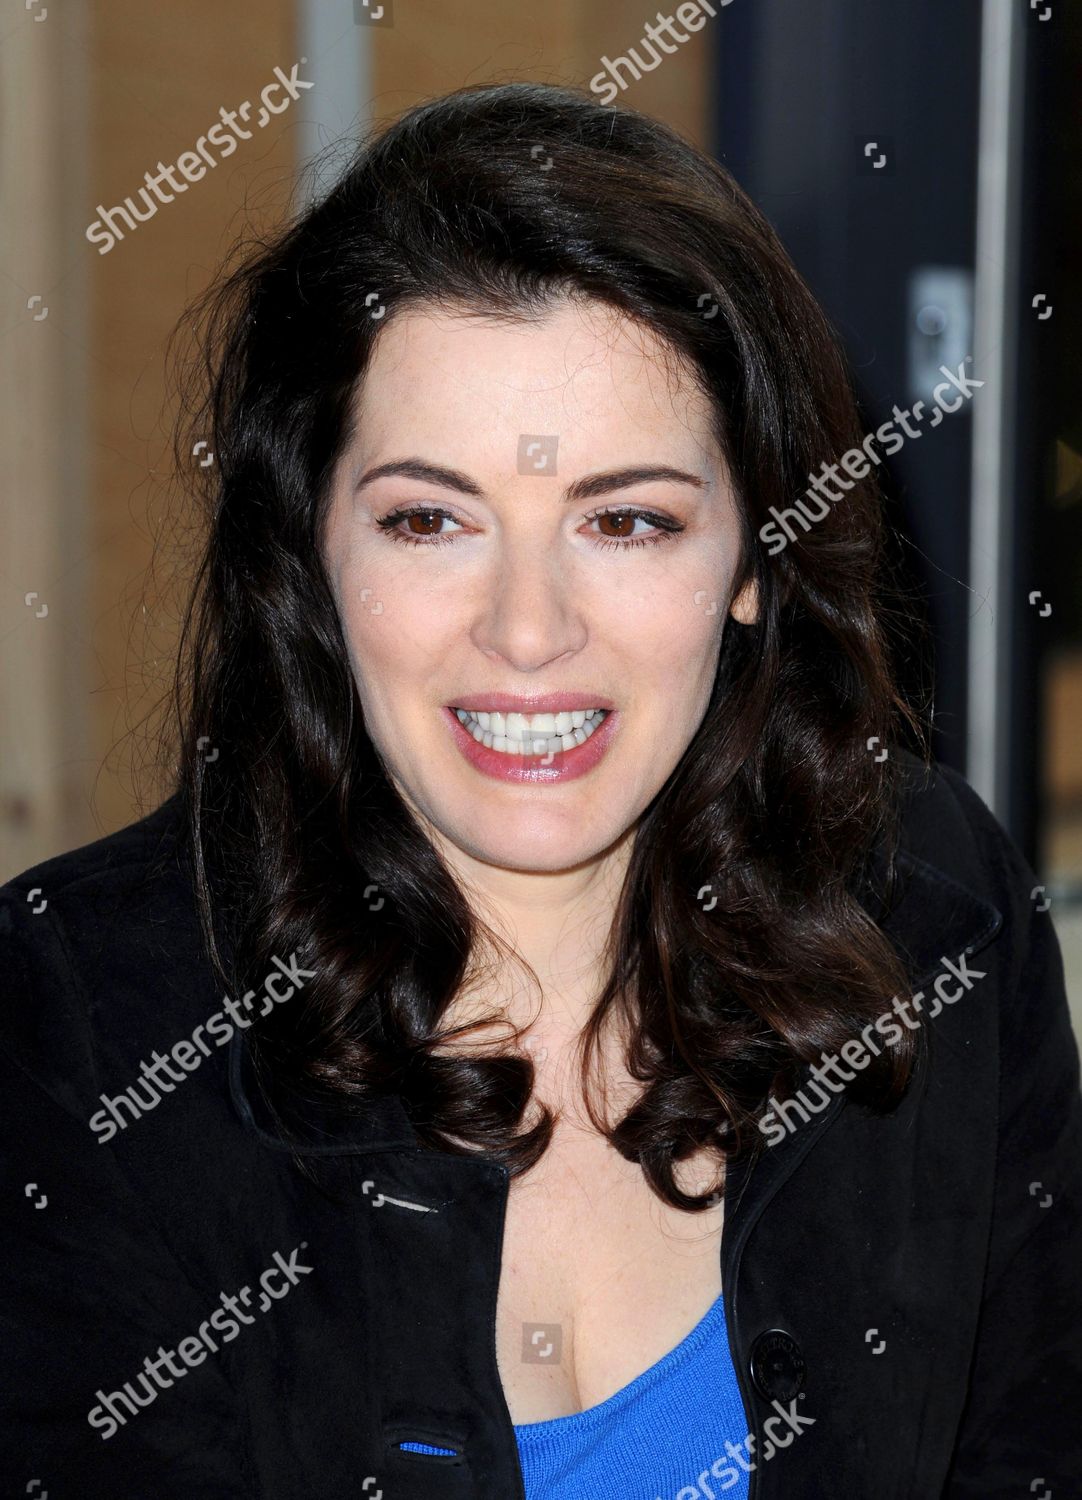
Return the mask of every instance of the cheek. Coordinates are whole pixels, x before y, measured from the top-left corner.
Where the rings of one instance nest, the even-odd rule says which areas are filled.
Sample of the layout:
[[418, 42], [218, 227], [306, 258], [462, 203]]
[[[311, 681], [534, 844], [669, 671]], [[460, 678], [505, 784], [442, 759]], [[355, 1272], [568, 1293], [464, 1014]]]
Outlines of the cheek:
[[664, 622], [660, 629], [692, 651], [708, 651], [718, 644], [726, 615], [738, 561], [739, 539], [731, 527], [714, 526], [686, 539], [677, 540], [659, 560], [652, 577], [647, 578], [642, 606]]
[[658, 747], [683, 746], [701, 722], [709, 704], [714, 685], [727, 614], [721, 601], [711, 613], [712, 593], [696, 604], [688, 599], [676, 602], [663, 610], [659, 605], [652, 617], [649, 637], [636, 642], [626, 633], [622, 652], [632, 654], [629, 660], [629, 682], [638, 677], [643, 691], [640, 702], [647, 711], [648, 735]]
[[[381, 634], [376, 628], [381, 617], [373, 615], [367, 604], [350, 595], [344, 598], [338, 597], [337, 604], [342, 632], [345, 638], [355, 677], [361, 677], [366, 667], [378, 653]], [[371, 602], [374, 606], [381, 602], [373, 598]]]
[[353, 672], [363, 701], [370, 706], [385, 700], [390, 711], [407, 701], [402, 690], [423, 683], [438, 667], [454, 628], [449, 611], [433, 594], [425, 590], [393, 588], [369, 571], [367, 575], [373, 583], [348, 587], [339, 601], [339, 614]]
[[726, 598], [715, 586], [685, 590], [671, 599], [653, 601], [645, 615], [649, 630], [640, 635], [637, 646], [643, 658], [662, 679], [667, 697], [680, 697], [703, 672], [712, 672], [715, 668], [727, 617]]

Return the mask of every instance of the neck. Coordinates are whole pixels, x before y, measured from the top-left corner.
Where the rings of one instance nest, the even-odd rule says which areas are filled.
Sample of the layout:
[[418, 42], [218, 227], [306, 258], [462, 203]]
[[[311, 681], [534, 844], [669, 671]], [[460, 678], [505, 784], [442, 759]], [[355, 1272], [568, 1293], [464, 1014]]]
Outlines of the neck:
[[633, 830], [628, 830], [617, 843], [595, 858], [571, 869], [539, 872], [515, 870], [488, 864], [441, 841], [441, 852], [461, 884], [474, 911], [536, 975], [541, 995], [527, 972], [497, 949], [490, 967], [456, 997], [446, 1024], [497, 1016], [519, 1028], [530, 1027], [532, 1043], [556, 1052], [574, 1043], [591, 1013], [602, 983], [605, 952], [633, 843]]

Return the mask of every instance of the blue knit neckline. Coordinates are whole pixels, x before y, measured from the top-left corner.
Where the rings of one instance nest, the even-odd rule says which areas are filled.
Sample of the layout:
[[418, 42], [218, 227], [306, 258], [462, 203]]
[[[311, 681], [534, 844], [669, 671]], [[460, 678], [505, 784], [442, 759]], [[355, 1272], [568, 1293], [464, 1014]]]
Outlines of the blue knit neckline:
[[677, 1345], [630, 1382], [601, 1402], [577, 1412], [554, 1418], [514, 1425], [515, 1436], [526, 1439], [547, 1438], [556, 1432], [588, 1428], [605, 1419], [613, 1410], [639, 1395], [669, 1374], [702, 1345], [714, 1332], [717, 1324], [725, 1325], [724, 1296], [722, 1291], [699, 1321]]

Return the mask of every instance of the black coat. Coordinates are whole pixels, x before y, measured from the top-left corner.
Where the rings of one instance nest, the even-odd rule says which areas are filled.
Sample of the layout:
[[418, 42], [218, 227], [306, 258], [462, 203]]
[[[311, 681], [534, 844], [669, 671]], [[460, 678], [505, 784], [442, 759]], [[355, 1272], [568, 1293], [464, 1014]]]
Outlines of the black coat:
[[[339, 1500], [522, 1500], [520, 1468], [495, 1360], [494, 1325], [507, 1175], [500, 1165], [422, 1148], [397, 1098], [349, 1121], [307, 1112], [309, 1181], [275, 1135], [200, 945], [191, 891], [176, 855], [177, 798], [146, 820], [23, 874], [0, 892], [1, 971], [8, 989], [0, 1031], [0, 1115], [3, 1137], [2, 1424], [4, 1493], [84, 1500]], [[752, 1500], [1015, 1500], [1082, 1497], [1082, 1098], [1056, 940], [1033, 875], [966, 783], [944, 771], [911, 796], [904, 824], [901, 895], [882, 925], [904, 956], [915, 991], [923, 991], [929, 1061], [893, 1115], [876, 1117], [839, 1092], [806, 1086], [807, 1117], [729, 1183], [721, 1256], [726, 1318], [755, 1457], [773, 1435], [778, 1451], [750, 1472]], [[156, 1053], [171, 1056], [156, 1096], [138, 1115], [115, 1101]], [[447, 1457], [416, 1456], [393, 1446], [411, 1438], [455, 1450]], [[698, 1492], [706, 1499], [723, 1492], [717, 1465]], [[114, 1395], [127, 1383], [146, 1406]]]

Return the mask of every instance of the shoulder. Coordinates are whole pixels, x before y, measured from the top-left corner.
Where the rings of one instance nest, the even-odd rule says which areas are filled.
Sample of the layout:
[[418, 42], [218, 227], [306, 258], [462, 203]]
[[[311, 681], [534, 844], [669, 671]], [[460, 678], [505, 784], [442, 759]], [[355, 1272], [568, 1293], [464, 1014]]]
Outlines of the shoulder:
[[1014, 894], [1014, 876], [1029, 867], [1005, 829], [961, 773], [937, 761], [927, 766], [907, 752], [898, 751], [897, 786], [899, 817], [899, 845], [913, 858], [921, 860], [971, 887], [977, 894], [1006, 896]]
[[1070, 1027], [1059, 947], [1042, 885], [1021, 851], [988, 806], [960, 773], [939, 763], [926, 767], [914, 757], [898, 753], [899, 820], [897, 842], [900, 893], [883, 927], [894, 936], [902, 933], [904, 950], [922, 949], [930, 971], [935, 956], [983, 953], [980, 967], [994, 973], [995, 985], [980, 987], [986, 995], [996, 994], [1001, 1047], [1010, 1047], [1031, 1028], [1043, 1028], [1064, 1038], [1070, 1051]]
[[[952, 893], [959, 889], [984, 906], [988, 914], [986, 938], [999, 935], [1007, 927], [1027, 926], [1036, 878], [1020, 849], [980, 796], [959, 772], [938, 762], [926, 765], [908, 753], [898, 752], [896, 788], [898, 816], [897, 845], [901, 875], [925, 886], [924, 897], [932, 923], [952, 905]], [[936, 887], [941, 905], [936, 905]]]
[[184, 909], [195, 910], [187, 864], [183, 804], [176, 794], [151, 813], [116, 832], [36, 864], [0, 885], [0, 941], [24, 943], [34, 938], [46, 946], [90, 947], [101, 941], [106, 930], [115, 942], [124, 930], [133, 935], [142, 924], [157, 924]]
[[7, 979], [7, 997], [0, 1011], [0, 1048], [67, 1108], [80, 1108], [96, 1077], [101, 1040], [125, 1028], [148, 1031], [169, 1023], [170, 1013], [183, 1012], [193, 992], [212, 982], [209, 962], [204, 956], [185, 843], [183, 805], [176, 794], [150, 814], [112, 834], [34, 865], [0, 886], [0, 956]]

